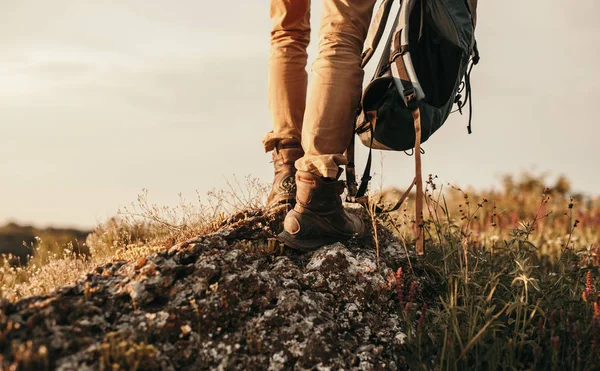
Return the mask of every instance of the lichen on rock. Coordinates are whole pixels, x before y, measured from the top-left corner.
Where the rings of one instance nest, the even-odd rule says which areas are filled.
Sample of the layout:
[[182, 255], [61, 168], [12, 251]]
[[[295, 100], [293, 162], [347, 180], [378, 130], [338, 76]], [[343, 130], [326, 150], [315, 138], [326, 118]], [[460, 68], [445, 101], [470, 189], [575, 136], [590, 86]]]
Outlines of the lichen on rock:
[[324, 246], [314, 252], [302, 255], [287, 251], [282, 255], [245, 251], [238, 242], [244, 239], [263, 239], [272, 237], [263, 216], [257, 215], [226, 226], [218, 233], [200, 237], [136, 261], [111, 263], [100, 267], [73, 285], [58, 289], [50, 296], [25, 298], [14, 303], [0, 301], [0, 369], [16, 365], [20, 369], [92, 370], [116, 364], [125, 369], [194, 370], [198, 369], [279, 370], [345, 370], [402, 369], [406, 367], [403, 357], [404, 334], [394, 290], [388, 278], [406, 257], [403, 251], [391, 251], [401, 246], [393, 241], [383, 241], [379, 270], [375, 249], [366, 241], [353, 241]]

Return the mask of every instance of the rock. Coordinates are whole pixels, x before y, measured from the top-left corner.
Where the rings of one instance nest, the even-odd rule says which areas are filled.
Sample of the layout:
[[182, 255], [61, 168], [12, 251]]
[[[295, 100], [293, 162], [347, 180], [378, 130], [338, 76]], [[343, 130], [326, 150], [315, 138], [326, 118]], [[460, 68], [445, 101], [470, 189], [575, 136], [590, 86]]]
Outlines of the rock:
[[27, 298], [14, 303], [0, 301], [0, 369], [7, 369], [15, 363], [20, 371], [30, 369], [93, 370], [117, 363], [122, 369], [190, 370], [203, 369], [230, 370], [338, 370], [404, 369], [403, 350], [405, 335], [401, 324], [392, 274], [406, 256], [403, 247], [391, 238], [381, 246], [382, 258], [378, 267], [375, 250], [368, 241], [353, 241], [347, 244], [337, 243], [303, 255], [287, 251], [281, 255], [244, 251], [236, 241], [240, 239], [273, 237], [268, 223], [258, 215], [251, 215], [242, 220], [235, 220], [215, 234], [199, 237], [161, 252], [130, 262], [116, 262], [99, 267], [67, 289], [56, 290], [51, 296]]

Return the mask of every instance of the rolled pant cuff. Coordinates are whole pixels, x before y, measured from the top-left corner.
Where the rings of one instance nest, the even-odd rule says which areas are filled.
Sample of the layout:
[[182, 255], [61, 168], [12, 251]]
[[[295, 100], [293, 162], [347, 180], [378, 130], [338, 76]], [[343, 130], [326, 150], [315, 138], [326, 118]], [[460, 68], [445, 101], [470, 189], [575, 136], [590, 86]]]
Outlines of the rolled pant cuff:
[[266, 134], [263, 140], [263, 144], [265, 152], [268, 152], [273, 151], [278, 142], [283, 139], [301, 139], [291, 135], [286, 135], [276, 134], [272, 131]]
[[304, 171], [327, 178], [337, 179], [340, 172], [340, 167], [347, 164], [348, 162], [345, 156], [341, 155], [307, 155], [296, 161], [295, 166], [297, 170]]

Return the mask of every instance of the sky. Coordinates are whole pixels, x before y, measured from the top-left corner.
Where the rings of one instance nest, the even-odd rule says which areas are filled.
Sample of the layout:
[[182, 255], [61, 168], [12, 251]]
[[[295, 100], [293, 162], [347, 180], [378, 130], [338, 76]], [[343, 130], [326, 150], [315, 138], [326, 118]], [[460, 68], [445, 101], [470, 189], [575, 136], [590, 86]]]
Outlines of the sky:
[[[269, 155], [264, 153], [261, 141], [271, 125], [267, 104], [267, 64], [270, 26], [268, 1], [144, 0], [51, 0], [2, 0], [0, 8], [0, 224], [9, 220], [40, 225], [91, 227], [114, 215], [120, 207], [130, 204], [143, 189], [148, 189], [150, 201], [165, 205], [176, 204], [179, 192], [190, 201], [214, 188], [225, 188], [228, 178], [252, 175], [269, 183], [272, 172]], [[600, 194], [600, 170], [597, 162], [600, 122], [597, 118], [600, 72], [597, 66], [600, 55], [600, 3], [595, 0], [578, 0], [576, 4], [559, 0], [480, 1], [476, 34], [482, 58], [472, 75], [474, 110], [472, 136], [466, 132], [467, 117], [456, 114], [425, 144], [424, 174], [437, 174], [440, 181], [481, 188], [497, 187], [503, 175], [528, 171], [549, 173], [551, 178], [563, 174], [571, 180], [575, 190], [592, 195]], [[412, 158], [400, 153], [387, 153], [375, 157], [375, 180], [387, 186], [406, 187], [414, 174]], [[314, 61], [321, 4], [315, 0], [312, 11], [313, 43], [309, 49], [310, 61]], [[358, 167], [367, 158], [365, 149], [358, 151]], [[365, 81], [371, 78], [374, 65], [366, 68]]]

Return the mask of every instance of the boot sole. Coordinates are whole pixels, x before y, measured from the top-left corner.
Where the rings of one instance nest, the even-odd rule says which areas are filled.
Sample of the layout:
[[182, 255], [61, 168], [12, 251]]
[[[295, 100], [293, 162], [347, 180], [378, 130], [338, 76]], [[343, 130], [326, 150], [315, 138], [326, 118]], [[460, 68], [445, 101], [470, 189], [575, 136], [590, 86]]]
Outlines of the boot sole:
[[347, 239], [325, 236], [313, 239], [307, 239], [301, 240], [294, 237], [286, 231], [282, 231], [277, 237], [277, 239], [285, 244], [285, 245], [297, 250], [304, 252], [308, 252], [313, 251], [323, 246], [331, 244], [338, 242], [346, 241]]

